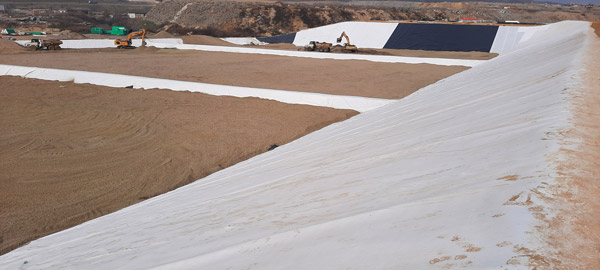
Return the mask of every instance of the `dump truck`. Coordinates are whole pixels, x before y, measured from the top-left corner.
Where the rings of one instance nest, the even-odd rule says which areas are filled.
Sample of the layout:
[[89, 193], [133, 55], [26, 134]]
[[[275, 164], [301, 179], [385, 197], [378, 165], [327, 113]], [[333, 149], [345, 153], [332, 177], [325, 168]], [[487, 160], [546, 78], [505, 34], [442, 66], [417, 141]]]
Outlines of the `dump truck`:
[[37, 50], [41, 50], [45, 49], [50, 50], [56, 50], [61, 49], [60, 45], [64, 43], [63, 42], [59, 40], [53, 39], [47, 40], [35, 39], [31, 39], [31, 41], [27, 43], [24, 44], [25, 47]]
[[307, 51], [317, 51], [317, 50], [321, 52], [329, 52], [331, 51], [332, 43], [321, 42], [315, 41], [310, 41], [310, 43], [304, 46], [304, 49]]

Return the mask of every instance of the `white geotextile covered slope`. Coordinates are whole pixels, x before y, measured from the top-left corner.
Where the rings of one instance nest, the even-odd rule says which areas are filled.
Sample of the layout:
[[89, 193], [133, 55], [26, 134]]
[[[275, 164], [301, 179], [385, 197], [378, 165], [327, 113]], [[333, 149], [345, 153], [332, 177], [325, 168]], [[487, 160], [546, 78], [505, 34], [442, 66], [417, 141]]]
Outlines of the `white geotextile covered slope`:
[[541, 31], [546, 31], [549, 27], [549, 25], [544, 25], [542, 26], [533, 26], [535, 27], [527, 26], [523, 27], [515, 26], [500, 26], [496, 35], [490, 51], [492, 53], [504, 54], [510, 51], [521, 44], [527, 42], [536, 32]]
[[[397, 102], [327, 127], [288, 144], [211, 175], [192, 184], [64, 231], [40, 239], [0, 257], [0, 265], [10, 268], [129, 269], [411, 269], [435, 269], [450, 265], [474, 269], [500, 269], [510, 258], [520, 261], [521, 265], [510, 265], [510, 269], [527, 269], [526, 257], [515, 253], [515, 245], [536, 250], [543, 249], [534, 227], [537, 223], [526, 207], [517, 205], [527, 199], [527, 191], [543, 182], [553, 183], [556, 173], [546, 157], [561, 147], [556, 140], [547, 139], [546, 133], [569, 127], [570, 105], [565, 89], [573, 87], [591, 33], [586, 22], [563, 22], [550, 26], [546, 34], [532, 37], [528, 45], [425, 88]], [[519, 175], [518, 181], [496, 180], [506, 175]], [[512, 196], [519, 195], [512, 203], [506, 204]]]
[[[343, 22], [304, 30], [297, 32], [293, 44], [297, 46], [303, 46], [307, 44], [311, 41], [317, 40], [321, 42], [328, 42], [334, 44], [338, 43], [336, 39], [344, 32], [351, 38], [351, 43], [361, 48], [383, 48], [390, 37], [398, 25], [398, 23], [363, 22], [362, 22]], [[346, 42], [346, 40], [342, 38], [342, 44]]]

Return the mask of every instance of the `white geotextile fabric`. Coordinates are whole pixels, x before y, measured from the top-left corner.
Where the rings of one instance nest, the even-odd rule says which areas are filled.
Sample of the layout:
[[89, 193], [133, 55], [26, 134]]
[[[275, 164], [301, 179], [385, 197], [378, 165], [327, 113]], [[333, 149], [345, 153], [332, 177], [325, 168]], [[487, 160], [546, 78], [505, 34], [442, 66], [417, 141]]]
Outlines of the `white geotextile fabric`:
[[327, 42], [341, 45], [346, 43], [346, 39], [342, 37], [342, 41], [338, 44], [337, 40], [344, 31], [350, 39], [350, 43], [357, 46], [359, 48], [369, 48], [382, 49], [396, 28], [399, 23], [367, 22], [342, 22], [334, 24], [308, 29], [297, 32], [293, 44], [297, 46], [303, 46], [307, 44], [311, 41]]
[[253, 37], [230, 37], [226, 38], [221, 38], [221, 40], [234, 44], [239, 45], [264, 45], [269, 44], [264, 42], [263, 42]]
[[[563, 145], [546, 134], [570, 128], [571, 102], [566, 93], [576, 91], [584, 53], [594, 35], [586, 22], [562, 22], [549, 27], [546, 36], [535, 36], [517, 50], [429, 86], [397, 102], [329, 126], [290, 143], [220, 171], [181, 188], [55, 234], [34, 241], [0, 257], [0, 265], [13, 269], [247, 269], [437, 269], [447, 265], [469, 269], [528, 269], [527, 256], [518, 252], [518, 247], [533, 250], [539, 255], [547, 248], [535, 227], [541, 224], [528, 209], [531, 205], [547, 206], [530, 191], [537, 186], [554, 183], [559, 176], [549, 158], [562, 159], [557, 152]], [[518, 175], [518, 181], [497, 180], [507, 175]], [[548, 220], [556, 214], [543, 207]]]
[[[60, 48], [71, 49], [79, 49], [102, 48], [115, 48], [114, 39], [82, 39], [78, 40], [61, 40], [63, 43]], [[148, 42], [157, 42], [167, 44], [183, 44], [182, 39], [172, 38], [161, 38], [157, 39], [144, 39]], [[141, 39], [132, 39], [132, 45], [137, 47], [141, 46]], [[17, 43], [21, 45], [30, 42], [30, 40], [18, 40]]]
[[158, 88], [182, 91], [202, 92], [208, 94], [220, 96], [253, 97], [275, 100], [286, 103], [293, 104], [301, 104], [328, 107], [340, 109], [350, 109], [363, 112], [377, 108], [392, 102], [396, 100], [349, 96], [279, 90], [222, 85], [174, 80], [95, 72], [28, 67], [5, 65], [0, 65], [0, 75], [19, 76], [38, 79], [64, 81], [73, 81], [76, 83], [86, 83], [114, 87], [120, 87], [133, 86], [133, 88], [140, 88], [147, 89]]
[[495, 37], [494, 41], [490, 50], [491, 53], [495, 53], [502, 54], [507, 53], [519, 46], [519, 44], [523, 43], [532, 38], [534, 34], [540, 31], [544, 31], [548, 29], [550, 25], [544, 25], [542, 26], [527, 27], [521, 26], [499, 26], [498, 31]]

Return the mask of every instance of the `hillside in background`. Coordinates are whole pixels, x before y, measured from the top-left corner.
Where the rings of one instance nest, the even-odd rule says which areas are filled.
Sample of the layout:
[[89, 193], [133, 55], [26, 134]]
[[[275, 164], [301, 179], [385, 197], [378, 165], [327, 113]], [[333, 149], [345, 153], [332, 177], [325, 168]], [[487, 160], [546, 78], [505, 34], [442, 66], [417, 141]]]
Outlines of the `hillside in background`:
[[581, 20], [596, 21], [600, 20], [600, 7], [574, 7], [546, 4], [515, 4], [468, 2], [421, 3], [394, 1], [374, 1], [314, 3], [251, 3], [235, 1], [173, 0], [156, 5], [147, 14], [146, 19], [158, 25], [164, 25], [164, 30], [177, 34], [205, 34], [215, 36], [265, 36], [296, 32], [303, 29], [346, 21], [396, 21], [400, 20], [423, 21], [458, 21], [462, 18], [475, 18], [493, 23], [501, 21], [514, 20], [531, 23], [550, 23], [566, 20]]

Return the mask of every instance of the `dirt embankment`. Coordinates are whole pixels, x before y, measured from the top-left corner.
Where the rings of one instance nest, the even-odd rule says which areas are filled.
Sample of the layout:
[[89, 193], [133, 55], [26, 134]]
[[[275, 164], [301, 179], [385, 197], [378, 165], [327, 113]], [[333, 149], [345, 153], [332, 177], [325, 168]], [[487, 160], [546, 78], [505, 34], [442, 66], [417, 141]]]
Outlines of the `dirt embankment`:
[[252, 54], [245, 54], [161, 49], [151, 48], [139, 48], [134, 50], [121, 51], [116, 49], [44, 51], [4, 54], [0, 58], [0, 63], [16, 65], [113, 73], [229, 85], [332, 94], [395, 99], [404, 97], [423, 87], [469, 68], [458, 66], [439, 66], [427, 64], [381, 63], [366, 61], [332, 60]]
[[295, 32], [303, 29], [341, 22], [359, 20], [368, 21], [409, 20], [436, 19], [435, 15], [431, 18], [417, 10], [357, 7], [345, 6], [341, 3], [315, 4], [265, 3], [253, 3], [233, 1], [179, 0], [166, 2], [156, 6], [148, 13], [146, 18], [158, 24], [167, 24], [166, 29], [173, 33], [184, 34], [191, 33], [222, 37], [227, 36], [250, 36], [275, 35]]
[[64, 82], [55, 82], [0, 76], [0, 170], [0, 255], [37, 238], [71, 227], [184, 185], [268, 150], [272, 144], [281, 145], [335, 122], [346, 119], [357, 114], [353, 111], [301, 105], [293, 105], [253, 98], [216, 97], [199, 93], [113, 88]]
[[13, 41], [11, 40], [0, 38], [0, 52], [16, 52], [23, 51], [26, 49]]

